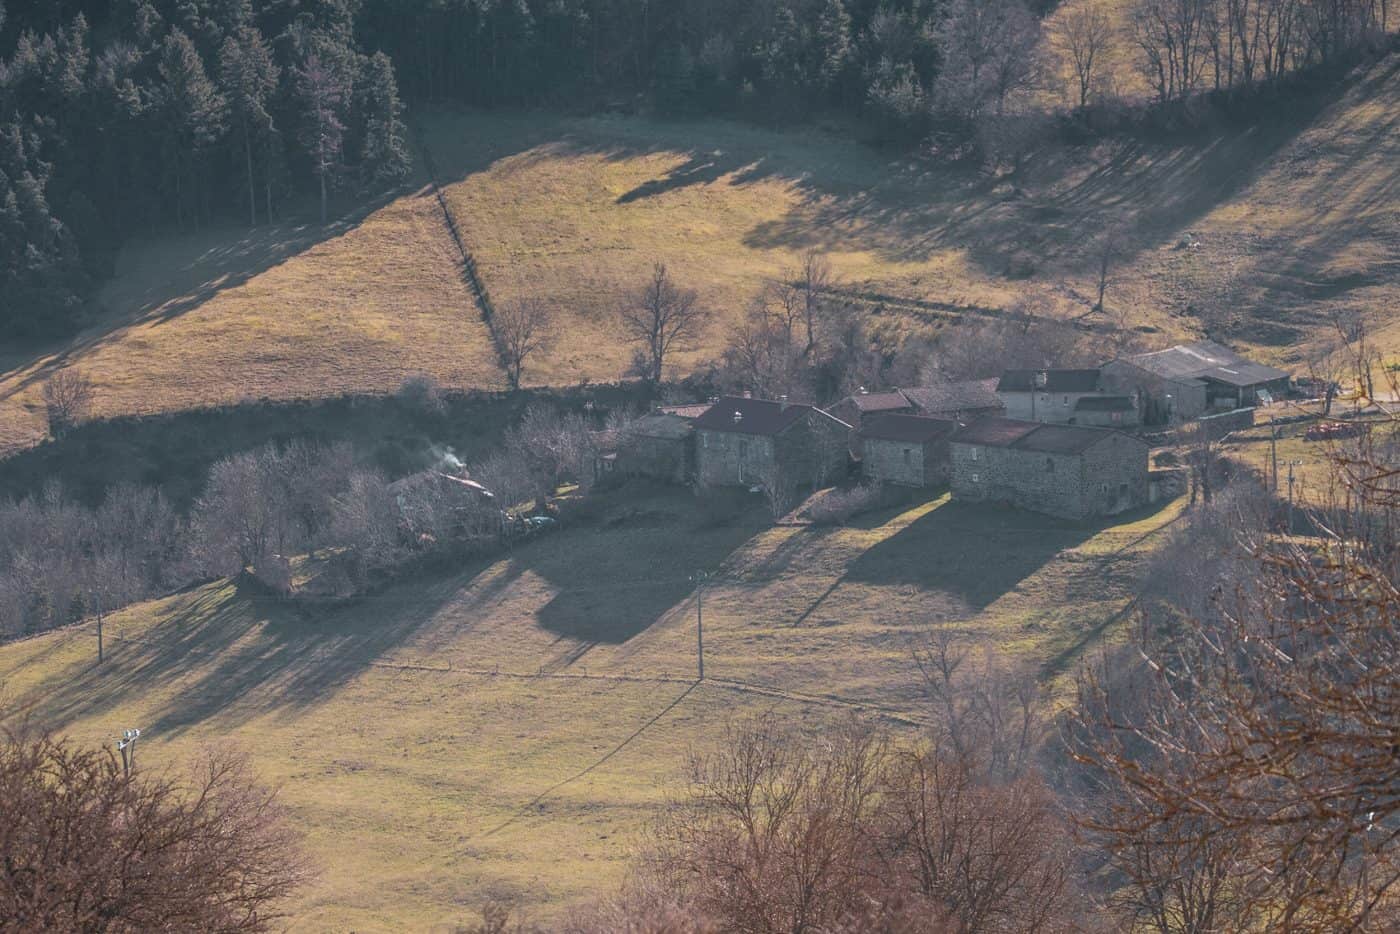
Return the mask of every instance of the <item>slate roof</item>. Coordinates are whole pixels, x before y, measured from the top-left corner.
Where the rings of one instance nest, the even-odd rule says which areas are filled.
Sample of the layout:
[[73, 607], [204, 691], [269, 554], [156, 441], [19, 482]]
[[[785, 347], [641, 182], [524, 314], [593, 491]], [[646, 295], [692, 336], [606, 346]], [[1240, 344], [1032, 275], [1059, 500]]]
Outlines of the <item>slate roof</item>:
[[671, 415], [693, 421], [705, 413], [710, 407], [712, 403], [695, 403], [691, 404], [664, 405], [658, 406], [656, 410], [657, 414]]
[[1128, 362], [1164, 378], [1177, 379], [1201, 378], [1242, 387], [1252, 386], [1289, 378], [1286, 371], [1251, 361], [1213, 341], [1198, 341], [1161, 350], [1127, 357]]
[[816, 413], [848, 429], [849, 425], [810, 405], [737, 397], [722, 397], [694, 422], [696, 429], [758, 435], [777, 435], [811, 413]]
[[692, 420], [679, 415], [667, 412], [657, 412], [637, 419], [629, 429], [630, 433], [639, 436], [672, 440], [683, 440], [693, 432]]
[[1077, 454], [1115, 434], [1131, 437], [1113, 429], [1038, 423], [1010, 419], [989, 417], [980, 419], [961, 429], [951, 438], [952, 442], [1044, 453]]
[[[1027, 369], [1005, 370], [996, 387], [996, 392], [1023, 392], [1042, 391], [1052, 393], [1084, 393], [1093, 392], [1098, 389], [1100, 377], [1100, 369], [1047, 369], [1043, 370]], [[1036, 376], [1043, 373], [1046, 377], [1046, 384], [1042, 387], [1035, 385]]]
[[882, 414], [863, 420], [860, 432], [861, 437], [870, 440], [880, 440], [921, 444], [932, 442], [948, 436], [958, 428], [957, 423], [951, 420], [904, 414]]
[[1113, 396], [1086, 396], [1078, 399], [1074, 407], [1076, 411], [1097, 411], [1114, 412], [1133, 411], [1136, 407], [1132, 398], [1125, 395], [1115, 395]]
[[897, 389], [885, 392], [852, 394], [848, 399], [860, 413], [888, 411], [913, 408], [913, 404], [903, 391]]
[[976, 409], [1001, 408], [1002, 403], [996, 392], [997, 379], [985, 379], [954, 382], [925, 387], [902, 389], [902, 393], [919, 409], [928, 413], [953, 413]]

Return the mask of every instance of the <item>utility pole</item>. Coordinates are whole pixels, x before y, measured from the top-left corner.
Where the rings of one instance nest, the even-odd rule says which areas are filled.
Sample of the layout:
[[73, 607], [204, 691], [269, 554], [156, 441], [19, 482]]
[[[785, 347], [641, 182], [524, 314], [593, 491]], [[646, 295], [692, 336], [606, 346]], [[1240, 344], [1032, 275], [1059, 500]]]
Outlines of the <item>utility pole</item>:
[[1295, 481], [1294, 470], [1295, 466], [1299, 466], [1302, 462], [1298, 460], [1291, 460], [1287, 462], [1288, 472], [1287, 480], [1288, 486], [1288, 516], [1287, 533], [1292, 534], [1294, 526], [1294, 485]]
[[692, 577], [697, 586], [697, 670], [699, 682], [704, 680], [703, 607], [703, 598], [704, 588], [709, 578], [709, 573], [702, 570], [695, 573]]
[[128, 777], [135, 766], [135, 745], [141, 734], [140, 729], [128, 729], [124, 731], [122, 740], [118, 741], [117, 748], [121, 754], [124, 773], [124, 777]]
[[104, 644], [103, 621], [103, 614], [101, 601], [99, 596], [94, 591], [93, 598], [96, 607], [97, 619], [98, 660], [100, 666], [104, 661]]
[[1276, 423], [1274, 418], [1271, 414], [1270, 419], [1270, 448], [1272, 468], [1272, 490], [1276, 493], [1278, 489], [1278, 466], [1276, 444], [1277, 436]]

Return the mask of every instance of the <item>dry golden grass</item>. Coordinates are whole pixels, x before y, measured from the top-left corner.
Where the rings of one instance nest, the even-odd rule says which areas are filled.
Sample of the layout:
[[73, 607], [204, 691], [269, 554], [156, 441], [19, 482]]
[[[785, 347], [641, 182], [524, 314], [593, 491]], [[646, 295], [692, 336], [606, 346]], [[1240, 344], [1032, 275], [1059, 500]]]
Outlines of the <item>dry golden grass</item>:
[[[142, 767], [171, 763], [209, 742], [247, 747], [265, 778], [277, 783], [322, 872], [294, 904], [294, 930], [421, 930], [468, 919], [488, 895], [518, 897], [544, 920], [618, 882], [638, 832], [676, 786], [686, 748], [711, 744], [726, 718], [772, 711], [797, 726], [816, 728], [860, 711], [910, 730], [924, 714], [910, 650], [940, 626], [1005, 650], [1053, 687], [1098, 640], [1112, 636], [1159, 530], [1175, 518], [1178, 504], [1112, 526], [1086, 528], [1017, 512], [969, 507], [939, 499], [871, 515], [851, 528], [759, 527], [746, 520], [719, 528], [700, 521], [690, 494], [630, 490], [613, 498], [595, 524], [563, 530], [457, 574], [405, 584], [343, 610], [300, 612], [220, 582], [110, 617], [109, 660], [97, 670], [90, 626], [0, 647], [0, 697], [86, 742], [106, 742], [127, 726], [142, 726]], [[687, 576], [701, 566], [717, 571], [705, 601], [707, 682], [693, 688], [695, 599]]]
[[[695, 351], [675, 355], [675, 374], [719, 354], [727, 329], [766, 280], [781, 275], [808, 249], [826, 251], [843, 282], [886, 329], [901, 332], [937, 327], [965, 316], [994, 315], [1025, 292], [1042, 292], [1057, 316], [1083, 316], [1093, 293], [1096, 252], [1088, 242], [1108, 230], [1125, 253], [1107, 299], [1156, 346], [1207, 332], [1271, 362], [1294, 366], [1326, 346], [1336, 312], [1369, 315], [1384, 351], [1400, 358], [1400, 197], [1400, 53], [1363, 70], [1345, 91], [1301, 100], [1290, 112], [1169, 142], [1117, 140], [1084, 147], [1044, 146], [1014, 179], [985, 177], [977, 168], [895, 156], [816, 128], [776, 131], [716, 120], [665, 122], [635, 118], [437, 112], [422, 116], [426, 139], [489, 290], [499, 304], [530, 295], [548, 301], [561, 316], [556, 346], [527, 369], [526, 382], [553, 384], [617, 379], [632, 355], [620, 339], [617, 308], [659, 260], [719, 313], [716, 324]], [[451, 387], [498, 386], [503, 382], [484, 329], [459, 277], [456, 253], [431, 199], [418, 190], [327, 232], [313, 225], [204, 233], [132, 243], [102, 298], [110, 310], [102, 323], [56, 354], [13, 354], [0, 358], [0, 452], [35, 443], [44, 432], [38, 385], [57, 366], [79, 366], [99, 383], [97, 415], [168, 410], [263, 396], [281, 398], [393, 389], [409, 373], [425, 371]]]
[[99, 298], [107, 313], [98, 324], [55, 353], [41, 353], [0, 373], [0, 453], [33, 443], [46, 432], [39, 390], [44, 379], [59, 368], [74, 367], [89, 375], [96, 385], [95, 417], [169, 411], [256, 399], [311, 398], [350, 391], [394, 391], [408, 374], [429, 373], [446, 386], [492, 387], [504, 384], [486, 329], [459, 276], [458, 262], [434, 198], [419, 191], [366, 210], [365, 215], [324, 227], [310, 222], [255, 229], [222, 229], [137, 243], [124, 250], [118, 272]]

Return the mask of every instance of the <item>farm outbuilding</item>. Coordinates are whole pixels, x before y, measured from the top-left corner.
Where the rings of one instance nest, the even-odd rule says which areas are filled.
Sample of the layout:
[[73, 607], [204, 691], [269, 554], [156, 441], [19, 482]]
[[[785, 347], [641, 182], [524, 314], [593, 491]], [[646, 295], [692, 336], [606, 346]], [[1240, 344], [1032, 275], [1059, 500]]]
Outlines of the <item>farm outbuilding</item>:
[[692, 420], [675, 414], [657, 412], [638, 419], [623, 431], [619, 440], [615, 470], [630, 476], [644, 476], [675, 483], [686, 483], [694, 472], [694, 426]]
[[739, 397], [723, 397], [696, 420], [696, 477], [702, 486], [762, 485], [781, 480], [786, 486], [819, 485], [845, 473], [851, 425], [810, 405]]
[[914, 388], [906, 388], [899, 391], [915, 406], [916, 413], [930, 417], [966, 421], [979, 417], [1000, 415], [1004, 413], [1005, 407], [996, 390], [998, 379], [985, 379], [955, 381]]
[[894, 413], [915, 413], [915, 405], [902, 390], [895, 389], [890, 391], [868, 392], [862, 390], [844, 398], [826, 409], [830, 414], [857, 429], [861, 428], [864, 420], [868, 417]]
[[914, 415], [890, 414], [867, 418], [858, 434], [862, 458], [862, 468], [866, 479], [906, 486], [922, 487], [943, 485], [950, 476], [948, 439], [959, 427], [955, 421]]
[[960, 429], [950, 440], [953, 496], [960, 500], [1006, 502], [1026, 509], [1072, 519], [1111, 515], [1141, 506], [1149, 502], [1148, 444], [1116, 430], [1081, 426], [1053, 425], [1001, 418], [986, 418]]
[[1210, 411], [1232, 410], [1283, 397], [1289, 391], [1290, 377], [1286, 371], [1254, 362], [1213, 341], [1199, 341], [1157, 351], [1129, 356], [1104, 365], [1106, 382], [1118, 392], [1132, 392], [1139, 398], [1143, 421], [1149, 424], [1164, 424], [1175, 418], [1194, 419]]

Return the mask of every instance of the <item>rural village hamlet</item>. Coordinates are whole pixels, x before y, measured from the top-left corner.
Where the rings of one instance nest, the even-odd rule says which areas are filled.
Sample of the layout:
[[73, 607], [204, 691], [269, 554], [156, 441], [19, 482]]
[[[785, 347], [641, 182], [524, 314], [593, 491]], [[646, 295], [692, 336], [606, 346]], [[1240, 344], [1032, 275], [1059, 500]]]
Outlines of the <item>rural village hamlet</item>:
[[0, 932], [460, 932], [464, 934], [1390, 934], [1400, 923], [1400, 9], [1380, 0], [0, 0]]

